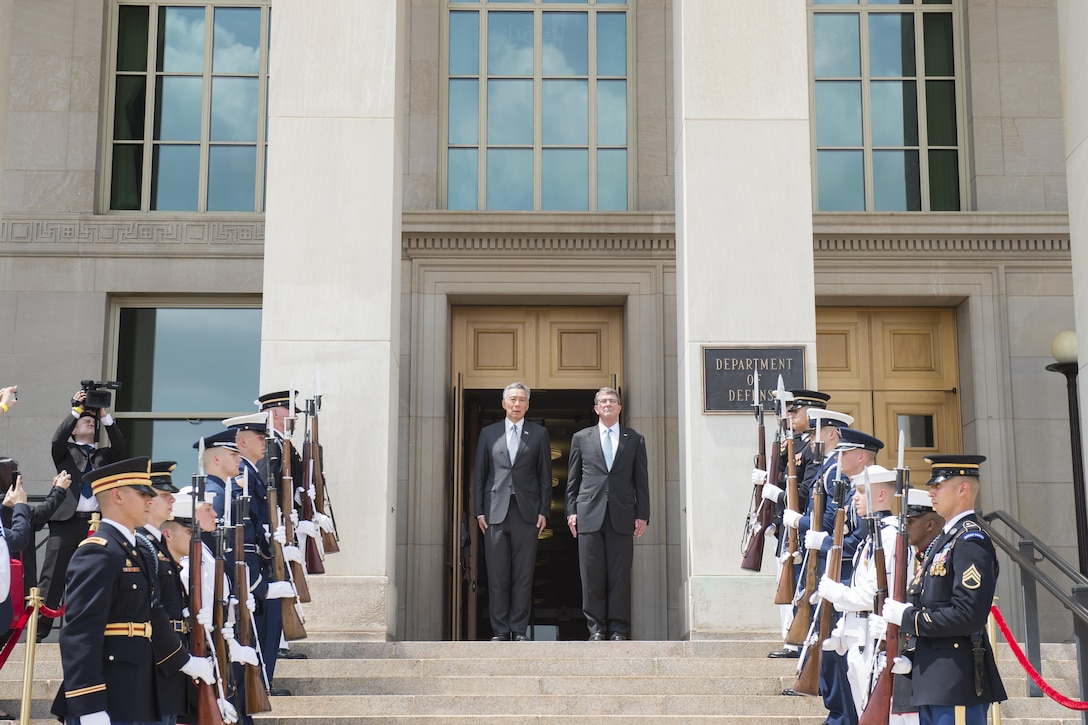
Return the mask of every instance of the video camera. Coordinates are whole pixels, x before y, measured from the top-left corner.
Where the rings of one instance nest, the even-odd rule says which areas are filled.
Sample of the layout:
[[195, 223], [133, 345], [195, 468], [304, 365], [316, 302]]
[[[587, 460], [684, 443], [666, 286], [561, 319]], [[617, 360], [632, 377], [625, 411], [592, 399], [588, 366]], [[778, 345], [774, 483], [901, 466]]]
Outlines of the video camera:
[[107, 381], [81, 380], [81, 389], [86, 393], [86, 398], [83, 404], [84, 409], [98, 409], [110, 407], [112, 402], [112, 395], [111, 390], [117, 390], [121, 388], [121, 383], [116, 381]]

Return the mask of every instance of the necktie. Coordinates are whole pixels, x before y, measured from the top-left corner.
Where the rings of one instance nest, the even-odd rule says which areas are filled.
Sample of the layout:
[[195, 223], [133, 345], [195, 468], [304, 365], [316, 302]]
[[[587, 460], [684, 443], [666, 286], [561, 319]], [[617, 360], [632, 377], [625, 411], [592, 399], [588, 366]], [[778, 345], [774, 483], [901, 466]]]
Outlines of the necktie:
[[518, 425], [514, 425], [509, 428], [508, 446], [508, 450], [511, 463], [515, 460], [519, 444]]
[[611, 429], [606, 429], [602, 441], [602, 447], [607, 469], [611, 470], [614, 458], [614, 453], [611, 438]]
[[[85, 475], [92, 470], [92, 456], [94, 451], [94, 447], [90, 445], [82, 445], [87, 459], [82, 473]], [[81, 496], [94, 499], [93, 489], [91, 483], [86, 481], [82, 481], [81, 490]]]

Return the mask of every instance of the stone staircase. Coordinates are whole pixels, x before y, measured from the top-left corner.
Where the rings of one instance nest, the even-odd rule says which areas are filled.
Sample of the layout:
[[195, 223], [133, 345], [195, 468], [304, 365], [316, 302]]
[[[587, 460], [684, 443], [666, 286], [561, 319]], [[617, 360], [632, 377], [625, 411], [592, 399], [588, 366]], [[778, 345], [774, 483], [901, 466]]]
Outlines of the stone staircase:
[[[820, 725], [826, 714], [818, 697], [781, 697], [780, 690], [793, 684], [796, 660], [770, 660], [765, 655], [779, 643], [763, 635], [739, 634], [720, 640], [656, 642], [541, 642], [519, 643], [463, 642], [386, 642], [358, 641], [326, 633], [292, 645], [310, 659], [280, 661], [275, 683], [292, 691], [295, 696], [272, 698], [274, 711], [254, 718], [260, 725], [344, 725], [348, 723], [466, 723], [474, 721], [572, 723], [629, 721], [635, 718], [674, 723], [724, 722], [769, 725]], [[1006, 646], [1000, 645], [999, 661], [1011, 699], [1001, 707], [1004, 725], [1075, 725], [1081, 717], [1046, 698], [1026, 698], [1026, 680]], [[62, 675], [56, 643], [37, 647], [31, 723], [52, 723], [47, 712]], [[1061, 692], [1075, 698], [1078, 692], [1074, 645], [1043, 645], [1044, 677]], [[21, 644], [0, 672], [0, 708], [18, 713], [23, 665]]]

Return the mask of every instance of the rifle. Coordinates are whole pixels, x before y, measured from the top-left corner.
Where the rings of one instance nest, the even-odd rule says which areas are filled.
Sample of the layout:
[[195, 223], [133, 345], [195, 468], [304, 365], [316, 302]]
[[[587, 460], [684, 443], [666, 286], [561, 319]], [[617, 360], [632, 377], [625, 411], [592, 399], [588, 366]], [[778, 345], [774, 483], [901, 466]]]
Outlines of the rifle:
[[[798, 532], [796, 528], [783, 526], [788, 529], [788, 544], [787, 549], [788, 555], [780, 573], [775, 600], [774, 604], [792, 604], [795, 594], [796, 584], [793, 566], [798, 550]], [[799, 513], [799, 497], [794, 446], [795, 438], [791, 427], [787, 440], [787, 481], [786, 500], [787, 508]]]
[[[293, 457], [293, 451], [290, 439], [284, 438], [282, 443], [281, 471], [279, 496], [283, 498], [282, 515], [286, 540], [289, 544], [295, 542], [294, 527], [291, 515], [294, 508], [294, 487], [292, 471]], [[311, 601], [305, 570], [302, 564], [297, 561], [293, 560], [289, 562], [291, 576], [299, 601], [305, 603]], [[275, 509], [270, 509], [270, 522], [276, 522]], [[304, 493], [304, 499], [308, 499], [308, 494]], [[282, 547], [279, 551], [282, 557]]]
[[[752, 502], [746, 519], [742, 543], [742, 569], [757, 572], [761, 570], [764, 549], [766, 528], [771, 524], [773, 515], [772, 506], [762, 495], [762, 484], [758, 483], [754, 485]], [[758, 370], [754, 377], [754, 399], [753, 406], [757, 423], [757, 452], [754, 463], [757, 469], [766, 470], [766, 446], [764, 416], [764, 407], [760, 399]]]
[[[796, 610], [785, 640], [785, 644], [802, 645], [807, 637], [812, 615], [811, 595], [817, 590], [820, 577], [819, 564], [820, 552], [815, 550], [805, 550], [805, 586], [796, 598]], [[822, 527], [826, 495], [826, 491], [822, 481], [818, 477], [813, 484], [812, 498], [813, 504], [810, 528]], [[815, 461], [823, 461], [823, 444], [817, 436], [815, 447]]]
[[319, 442], [318, 431], [318, 414], [321, 408], [321, 395], [314, 395], [314, 412], [310, 421], [313, 468], [313, 478], [315, 494], [314, 505], [317, 512], [328, 515], [332, 524], [332, 532], [320, 528], [323, 544], [323, 550], [326, 554], [339, 552], [338, 537], [335, 520], [335, 516], [331, 501], [328, 495], [323, 464], [323, 450]]
[[[893, 694], [894, 676], [891, 670], [894, 660], [901, 652], [899, 626], [889, 621], [885, 638], [885, 667], [879, 674], [865, 708], [859, 719], [859, 725], [887, 725], [890, 719]], [[907, 532], [907, 506], [909, 487], [909, 470], [904, 465], [904, 436], [901, 430], [899, 441], [899, 458], [896, 470], [896, 494], [900, 502], [895, 552], [896, 571], [894, 600], [905, 601], [909, 562]], [[879, 600], [874, 611], [879, 615], [882, 611], [883, 599]], [[878, 599], [881, 587], [881, 569], [878, 567]], [[883, 589], [887, 595], [887, 574], [884, 570]]]
[[[244, 523], [249, 517], [249, 501], [248, 490], [243, 490], [243, 495], [237, 499], [237, 514], [234, 531], [235, 568], [234, 573], [234, 586], [238, 601], [237, 642], [243, 646], [253, 646], [252, 614], [249, 610], [247, 604], [248, 595], [250, 591], [248, 569], [245, 560]], [[244, 667], [245, 711], [249, 715], [272, 710], [265, 684], [263, 669], [260, 665], [254, 665], [246, 663]]]
[[[202, 605], [202, 584], [201, 569], [203, 546], [200, 534], [200, 528], [195, 515], [197, 501], [202, 502], [205, 485], [202, 460], [203, 456], [203, 439], [201, 439], [201, 452], [200, 473], [193, 476], [194, 515], [191, 524], [191, 537], [189, 555], [189, 586], [191, 621], [191, 654], [198, 657], [205, 657], [207, 653], [204, 627], [197, 622], [197, 615]], [[198, 721], [210, 725], [224, 725], [215, 690], [211, 684], [200, 681], [196, 681], [197, 693]]]
[[[799, 694], [819, 695], [819, 677], [821, 664], [822, 646], [830, 634], [834, 609], [829, 603], [821, 601], [818, 614], [819, 622], [814, 632], [814, 638], [808, 645], [808, 652], [797, 679], [792, 689]], [[837, 505], [835, 520], [833, 544], [828, 554], [826, 576], [833, 581], [839, 581], [841, 574], [842, 557], [845, 523], [845, 504], [846, 482], [841, 478], [836, 481], [834, 499]]]
[[[282, 622], [284, 638], [289, 641], [293, 641], [306, 638], [307, 634], [300, 616], [295, 606], [295, 597], [281, 597], [280, 601], [282, 610]], [[272, 542], [273, 560], [273, 575], [277, 581], [289, 581], [281, 544], [273, 538]], [[277, 503], [277, 492], [275, 487], [269, 486], [268, 495], [269, 518], [275, 525], [279, 519], [279, 513]], [[289, 450], [285, 446], [285, 453]], [[284, 443], [289, 443], [285, 438]]]
[[[304, 489], [302, 495], [301, 520], [313, 522], [314, 516], [314, 501], [311, 497], [311, 491], [316, 491], [314, 461], [313, 455], [315, 447], [312, 442], [311, 433], [312, 423], [316, 421], [316, 402], [310, 398], [306, 403], [306, 415], [310, 424], [306, 425], [302, 455], [302, 461], [304, 480]], [[322, 561], [322, 556], [315, 537], [303, 536], [304, 555], [306, 570], [309, 574], [323, 574], [325, 570]]]
[[[226, 542], [226, 526], [218, 526], [215, 533], [216, 549], [214, 573], [215, 577], [213, 593], [213, 616], [216, 664], [224, 682], [224, 690], [229, 691], [227, 684], [232, 675], [232, 671], [227, 644], [222, 635], [222, 629], [226, 621], [227, 612], [229, 605], [229, 594], [224, 590]], [[225, 503], [224, 510], [228, 512], [232, 502], [228, 499]]]

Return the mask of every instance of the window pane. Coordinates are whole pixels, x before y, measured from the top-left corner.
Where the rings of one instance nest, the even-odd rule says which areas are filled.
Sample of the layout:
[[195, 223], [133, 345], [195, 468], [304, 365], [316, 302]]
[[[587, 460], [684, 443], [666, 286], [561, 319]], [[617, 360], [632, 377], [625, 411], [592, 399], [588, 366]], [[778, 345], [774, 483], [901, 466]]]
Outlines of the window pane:
[[533, 206], [533, 172], [532, 151], [528, 149], [488, 149], [486, 175], [487, 181], [486, 208], [490, 210], [531, 210]]
[[588, 145], [588, 82], [583, 80], [566, 81], [544, 80], [542, 91], [542, 125], [543, 143], [550, 145]]
[[872, 141], [874, 146], [916, 146], [918, 142], [918, 123], [916, 83], [912, 81], [879, 81], [870, 83], [872, 126]]
[[[191, 446], [203, 436], [210, 436], [223, 430], [221, 418], [215, 417], [194, 422], [183, 420], [118, 419], [118, 423], [128, 443], [130, 455], [135, 456], [145, 455], [156, 461], [176, 461], [178, 465], [172, 476], [175, 486], [190, 486], [191, 478], [197, 471], [197, 451]], [[243, 410], [252, 410], [252, 405]]]
[[487, 143], [492, 144], [531, 144], [533, 140], [533, 85], [531, 80], [493, 80], [488, 82], [487, 119]]
[[950, 77], [955, 74], [955, 68], [952, 23], [952, 13], [927, 13], [923, 16], [925, 67], [926, 76], [943, 76]]
[[926, 81], [927, 120], [929, 144], [935, 146], [955, 146], [957, 142], [957, 134], [955, 96], [955, 80], [946, 81]]
[[958, 160], [958, 152], [954, 150], [930, 150], [929, 158], [930, 208], [934, 211], [960, 211], [960, 198]]
[[156, 145], [153, 154], [151, 210], [190, 211], [197, 211], [199, 168], [199, 146], [191, 145]]
[[818, 146], [860, 146], [862, 141], [861, 103], [860, 81], [821, 81], [816, 83], [816, 140]]
[[117, 71], [145, 71], [147, 64], [147, 54], [149, 23], [149, 8], [145, 6], [120, 6], [118, 12]]
[[156, 103], [154, 126], [154, 139], [172, 141], [199, 141], [201, 135], [202, 77], [179, 77], [167, 76], [157, 78]]
[[858, 0], [812, 0], [812, 5], [858, 5]]
[[146, 94], [145, 90], [146, 82], [146, 76], [118, 76], [116, 80], [116, 91], [114, 125], [114, 140], [142, 140], [144, 136], [145, 110]]
[[[258, 395], [260, 354], [261, 310], [256, 308], [125, 308], [120, 311], [118, 346], [118, 379], [123, 385], [117, 393], [117, 409], [121, 411], [188, 412], [249, 411]], [[214, 351], [229, 351], [230, 365], [223, 365], [223, 356]], [[197, 439], [197, 435], [188, 440], [190, 445]]]
[[211, 141], [230, 141], [255, 142], [257, 137], [258, 107], [258, 78], [249, 78], [217, 77], [212, 79], [211, 120], [210, 137]]
[[543, 0], [544, 4], [556, 3], [573, 4], [586, 4], [589, 0]]
[[869, 49], [870, 77], [895, 77], [916, 75], [914, 35], [914, 16], [906, 13], [873, 13], [868, 16], [869, 22]]
[[627, 151], [622, 149], [602, 149], [597, 152], [598, 165], [597, 174], [597, 211], [627, 211]]
[[488, 14], [488, 58], [487, 71], [488, 75], [533, 75], [533, 13], [517, 12], [493, 12]]
[[876, 211], [917, 211], [921, 209], [921, 197], [918, 152], [913, 150], [907, 151], [873, 151], [874, 207]]
[[860, 49], [859, 16], [855, 14], [836, 14], [818, 13], [813, 16], [814, 34], [815, 76], [819, 78], [824, 77], [860, 77]]
[[897, 419], [897, 426], [900, 431], [904, 431], [904, 446], [912, 448], [935, 448], [934, 421], [934, 416], [917, 414], [913, 415], [898, 414]]
[[259, 70], [260, 46], [260, 8], [215, 8], [214, 13], [213, 63], [212, 67], [213, 73], [236, 73], [257, 74]]
[[596, 5], [603, 5], [612, 4], [621, 5], [626, 4], [626, 0], [597, 0]]
[[450, 12], [450, 38], [449, 63], [451, 75], [477, 75], [479, 71], [479, 12]]
[[453, 210], [476, 210], [478, 206], [478, 149], [448, 149], [447, 208]]
[[910, 5], [914, 4], [914, 0], [868, 0], [868, 5]]
[[205, 10], [201, 7], [162, 7], [159, 11], [157, 70], [168, 72], [202, 72], [204, 65], [204, 26]]
[[142, 186], [143, 152], [143, 145], [115, 144], [113, 148], [110, 210], [138, 210], [142, 207], [140, 198]]
[[542, 62], [543, 74], [547, 76], [567, 76], [576, 75], [583, 76], [588, 74], [588, 13], [547, 12], [543, 14], [542, 27]]
[[479, 101], [478, 97], [479, 81], [475, 79], [451, 79], [449, 86], [448, 135], [450, 144], [477, 144], [479, 133]]
[[597, 144], [607, 146], [625, 146], [627, 142], [627, 112], [626, 81], [598, 81], [597, 86]]
[[597, 76], [626, 76], [626, 55], [627, 51], [626, 36], [626, 13], [609, 12], [596, 14], [597, 30]]
[[817, 151], [818, 192], [818, 207], [820, 211], [864, 211], [863, 155], [861, 151]]
[[254, 196], [256, 184], [256, 146], [211, 146], [209, 153], [209, 166], [207, 211], [254, 211]]
[[542, 156], [542, 210], [564, 210], [581, 211], [588, 210], [588, 151], [581, 149], [544, 149]]

